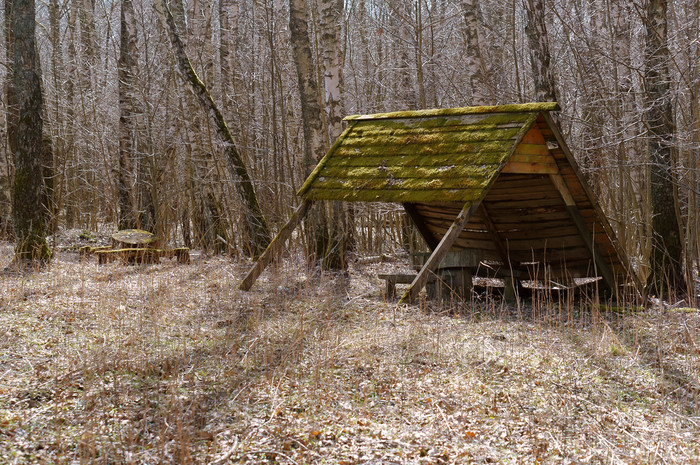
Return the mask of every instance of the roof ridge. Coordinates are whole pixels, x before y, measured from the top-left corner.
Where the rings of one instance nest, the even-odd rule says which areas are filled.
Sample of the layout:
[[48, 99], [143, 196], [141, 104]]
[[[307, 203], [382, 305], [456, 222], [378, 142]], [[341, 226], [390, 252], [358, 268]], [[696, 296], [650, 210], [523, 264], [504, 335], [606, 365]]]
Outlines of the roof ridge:
[[513, 113], [542, 112], [559, 111], [560, 108], [557, 102], [530, 102], [532, 103], [485, 106], [478, 106], [438, 109], [433, 109], [409, 111], [402, 111], [364, 115], [354, 115], [345, 117], [344, 121], [391, 119], [419, 117], [448, 116], [454, 116], [470, 114]]

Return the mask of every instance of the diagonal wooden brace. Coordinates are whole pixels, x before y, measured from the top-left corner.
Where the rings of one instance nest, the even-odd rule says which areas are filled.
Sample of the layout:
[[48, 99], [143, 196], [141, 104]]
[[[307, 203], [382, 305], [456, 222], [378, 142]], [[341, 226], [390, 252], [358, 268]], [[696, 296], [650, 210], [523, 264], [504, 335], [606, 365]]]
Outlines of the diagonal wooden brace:
[[576, 228], [592, 256], [596, 270], [595, 271], [600, 273], [606, 287], [613, 293], [616, 288], [615, 275], [605, 260], [600, 254], [595, 244], [594, 239], [576, 205], [576, 203], [563, 178], [560, 174], [550, 174], [550, 178], [558, 191], [564, 202], [568, 213]]
[[292, 233], [309, 211], [312, 204], [311, 201], [305, 200], [295, 211], [289, 221], [283, 226], [275, 237], [259, 258], [253, 267], [245, 277], [238, 288], [247, 292], [251, 288], [259, 276], [273, 259], [277, 258], [283, 249], [285, 242], [290, 238]]
[[449, 229], [443, 237], [414, 280], [409, 288], [402, 297], [399, 303], [410, 303], [414, 302], [420, 292], [446, 255], [459, 236], [470, 219], [479, 207], [481, 200], [473, 203], [466, 203]]

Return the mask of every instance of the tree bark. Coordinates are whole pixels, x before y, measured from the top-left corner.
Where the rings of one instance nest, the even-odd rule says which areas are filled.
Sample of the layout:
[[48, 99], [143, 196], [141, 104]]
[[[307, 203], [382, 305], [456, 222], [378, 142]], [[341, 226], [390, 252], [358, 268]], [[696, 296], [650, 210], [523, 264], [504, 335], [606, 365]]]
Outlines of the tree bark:
[[[340, 136], [342, 130], [342, 123], [343, 103], [342, 99], [343, 77], [341, 60], [342, 56], [342, 49], [339, 35], [342, 29], [343, 7], [343, 0], [321, 0], [320, 4], [321, 34], [323, 53], [324, 84], [325, 90], [325, 109], [327, 117], [329, 136], [328, 147]], [[348, 266], [348, 252], [352, 246], [352, 229], [353, 217], [352, 210], [348, 204], [339, 202], [332, 202], [329, 206], [328, 236], [329, 240], [323, 256], [323, 268], [338, 270], [345, 270]]]
[[524, 7], [526, 12], [527, 18], [525, 31], [528, 38], [532, 70], [535, 86], [535, 100], [541, 102], [558, 101], [558, 96], [551, 64], [551, 57], [549, 41], [546, 26], [544, 4], [545, 0], [524, 0]]
[[461, 4], [465, 25], [464, 31], [468, 48], [465, 58], [466, 71], [471, 90], [471, 105], [479, 105], [494, 104], [494, 98], [487, 84], [490, 74], [490, 70], [484, 56], [484, 49], [485, 47], [481, 31], [482, 27], [479, 8], [480, 2], [477, 0], [462, 0]]
[[[289, 24], [292, 49], [297, 75], [303, 125], [304, 147], [303, 163], [304, 167], [304, 176], [308, 177], [316, 163], [325, 153], [327, 146], [327, 138], [324, 134], [317, 80], [312, 56], [310, 39], [308, 27], [309, 14], [307, 9], [306, 0], [289, 0], [290, 15]], [[314, 205], [306, 225], [310, 238], [310, 259], [313, 261], [324, 257], [329, 243], [328, 230], [328, 223], [324, 203]]]
[[136, 118], [134, 114], [133, 96], [136, 67], [136, 26], [132, 0], [122, 0], [121, 5], [120, 32], [120, 52], [118, 64], [119, 120], [119, 159], [118, 182], [118, 225], [119, 229], [138, 228], [136, 208], [136, 202], [134, 188], [136, 184], [136, 165], [138, 161], [136, 155]]
[[649, 151], [653, 241], [651, 259], [651, 273], [648, 285], [660, 295], [672, 292], [685, 293], [682, 265], [683, 245], [681, 239], [681, 230], [676, 208], [675, 191], [675, 176], [673, 170], [673, 119], [669, 81], [669, 68], [670, 54], [667, 41], [667, 0], [648, 0], [645, 19], [646, 41], [644, 52], [646, 97], [647, 101], [645, 119], [649, 135], [648, 146]]
[[250, 247], [254, 255], [258, 255], [263, 252], [269, 243], [271, 238], [268, 226], [258, 202], [251, 179], [224, 118], [212, 98], [206, 87], [193, 68], [188, 58], [183, 44], [178, 34], [173, 16], [168, 7], [166, 0], [162, 0], [170, 37], [176, 56], [180, 71], [183, 77], [191, 86], [201, 105], [214, 121], [218, 134], [223, 140], [229, 169], [233, 177], [238, 180], [235, 185], [238, 193], [245, 205], [245, 218], [244, 227], [248, 235]]
[[39, 77], [36, 67], [35, 20], [34, 0], [14, 0], [13, 5], [14, 63], [13, 74], [14, 84], [17, 94], [18, 112], [17, 138], [15, 156], [15, 175], [13, 193], [13, 215], [16, 241], [15, 252], [15, 261], [46, 261], [50, 259], [51, 253], [45, 239], [45, 199], [42, 180], [42, 95]]
[[[2, 189], [0, 201], [0, 234], [4, 235], [11, 232], [12, 219], [11, 196], [5, 197], [10, 194], [13, 175], [13, 165], [12, 160], [16, 151], [17, 139], [17, 95], [10, 69], [9, 75], [6, 79], [4, 89], [6, 109], [5, 114], [5, 156], [0, 185]], [[14, 61], [14, 38], [12, 30], [12, 0], [5, 0], [4, 7], [5, 62], [9, 64]]]

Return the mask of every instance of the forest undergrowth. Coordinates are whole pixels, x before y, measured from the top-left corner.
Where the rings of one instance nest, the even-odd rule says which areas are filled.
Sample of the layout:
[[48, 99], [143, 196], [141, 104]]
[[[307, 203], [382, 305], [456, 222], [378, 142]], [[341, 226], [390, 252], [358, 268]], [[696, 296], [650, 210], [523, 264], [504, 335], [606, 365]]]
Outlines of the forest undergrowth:
[[[195, 256], [191, 265], [168, 263], [147, 266], [97, 265], [95, 259], [81, 261], [75, 252], [60, 252], [46, 269], [24, 276], [3, 276], [0, 286], [0, 463], [234, 463], [329, 464], [594, 463], [700, 463], [700, 313], [694, 308], [614, 308], [586, 298], [581, 305], [552, 299], [506, 306], [499, 299], [482, 297], [468, 303], [434, 308], [429, 303], [404, 307], [382, 300], [382, 284], [375, 275], [402, 267], [401, 260], [362, 265], [351, 269], [349, 283], [333, 275], [310, 276], [296, 259], [267, 271], [248, 294], [236, 289], [248, 265], [220, 257]], [[0, 263], [10, 262], [12, 246], [0, 244]]]

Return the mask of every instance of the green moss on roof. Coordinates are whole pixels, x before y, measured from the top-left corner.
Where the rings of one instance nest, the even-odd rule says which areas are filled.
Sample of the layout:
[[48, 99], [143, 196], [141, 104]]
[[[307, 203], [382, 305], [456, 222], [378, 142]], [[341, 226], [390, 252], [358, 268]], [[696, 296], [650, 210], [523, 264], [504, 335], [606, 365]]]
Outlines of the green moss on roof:
[[298, 194], [309, 200], [331, 200], [404, 202], [469, 201], [481, 198], [540, 113], [556, 109], [556, 104], [528, 104], [491, 107], [475, 107], [455, 109], [392, 113], [351, 118], [349, 126], [305, 182]]
[[504, 113], [518, 113], [558, 111], [560, 108], [556, 102], [535, 102], [533, 103], [504, 105], [488, 106], [478, 106], [443, 109], [417, 110], [415, 111], [403, 111], [365, 115], [353, 115], [345, 118], [346, 121], [355, 120], [396, 119], [417, 117], [438, 116], [451, 116], [473, 114]]

